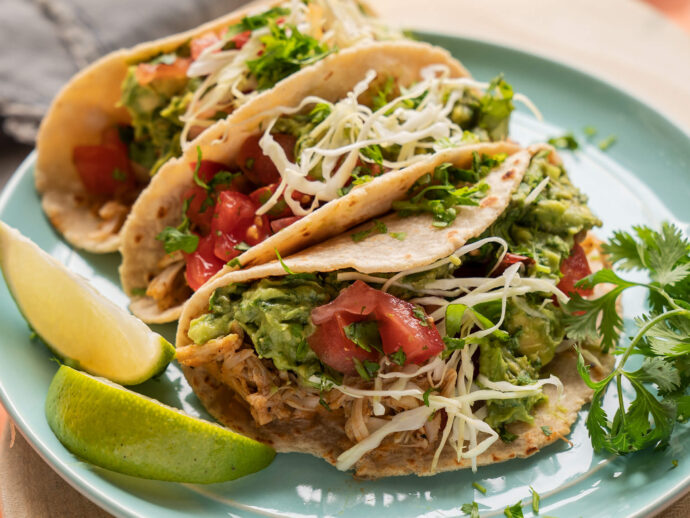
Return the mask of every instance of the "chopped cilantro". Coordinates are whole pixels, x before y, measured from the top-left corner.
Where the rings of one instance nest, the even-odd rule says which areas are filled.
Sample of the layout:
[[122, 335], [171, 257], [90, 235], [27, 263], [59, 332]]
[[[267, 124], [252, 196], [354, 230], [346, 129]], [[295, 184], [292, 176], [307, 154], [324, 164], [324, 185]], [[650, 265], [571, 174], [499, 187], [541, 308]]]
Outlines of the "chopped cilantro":
[[383, 157], [381, 147], [378, 145], [374, 144], [369, 146], [365, 147], [360, 150], [361, 155], [378, 165], [383, 165]]
[[255, 30], [264, 27], [269, 24], [269, 21], [277, 18], [283, 16], [290, 14], [290, 9], [282, 7], [273, 7], [262, 13], [256, 15], [244, 17], [239, 24], [229, 27], [228, 31], [228, 35], [234, 35], [242, 32]]
[[143, 287], [139, 287], [137, 288], [133, 288], [130, 292], [132, 296], [144, 296], [146, 293], [147, 289]]
[[424, 327], [429, 327], [429, 323], [425, 312], [421, 306], [415, 305], [414, 309], [413, 310], [413, 315], [419, 320], [421, 325]]
[[483, 494], [485, 494], [487, 493], [487, 489], [483, 486], [477, 482], [476, 481], [472, 483], [472, 486]]
[[579, 149], [580, 145], [579, 144], [572, 133], [569, 132], [561, 136], [548, 139], [548, 143], [558, 149], [567, 149], [572, 151]]
[[436, 387], [428, 387], [423, 394], [423, 399], [424, 405], [428, 407], [430, 406], [429, 399], [431, 392], [440, 392], [440, 389]]
[[[467, 205], [477, 206], [488, 190], [488, 185], [482, 182], [476, 183], [505, 159], [506, 155], [479, 155], [476, 151], [473, 155], [472, 170], [458, 168], [449, 163], [438, 165], [432, 174], [428, 173], [417, 180], [408, 193], [409, 199], [393, 202], [393, 208], [402, 217], [423, 213], [430, 213], [434, 220], [433, 226], [445, 227], [454, 221], [457, 215], [457, 206]], [[459, 185], [473, 181], [473, 185]]]
[[243, 241], [233, 246], [235, 247], [232, 247], [235, 249], [243, 252], [248, 250], [252, 247], [245, 242]]
[[359, 242], [365, 239], [370, 235], [375, 234], [387, 234], [387, 226], [382, 221], [378, 220], [374, 220], [374, 226], [368, 229], [365, 229], [351, 234], [351, 239], [355, 242]]
[[464, 340], [460, 338], [456, 338], [447, 336], [444, 336], [443, 339], [445, 345], [445, 349], [442, 353], [442, 359], [445, 359], [452, 355], [455, 350], [459, 350], [463, 348], [466, 344]]
[[673, 459], [671, 462], [672, 466], [670, 469], [674, 469], [678, 467], [679, 461], [677, 459]]
[[120, 169], [119, 168], [115, 168], [112, 172], [112, 178], [117, 181], [122, 182], [126, 181], [128, 177], [126, 173]]
[[540, 497], [538, 493], [530, 486], [530, 490], [532, 494], [532, 502], [531, 500], [532, 508], [533, 512], [537, 514], [539, 513]]
[[359, 347], [368, 352], [375, 350], [382, 351], [382, 344], [377, 322], [374, 319], [369, 321], [354, 322], [344, 327], [344, 330], [346, 337], [355, 343]]
[[271, 87], [284, 78], [300, 70], [302, 66], [308, 65], [322, 59], [334, 50], [322, 45], [313, 37], [303, 34], [294, 26], [280, 26], [270, 19], [268, 25], [270, 33], [260, 37], [260, 41], [264, 44], [263, 54], [256, 59], [247, 61], [246, 64], [257, 83], [257, 90], [261, 91]]
[[610, 135], [598, 143], [598, 146], [600, 150], [605, 151], [609, 149], [617, 140], [617, 136], [615, 135]]
[[399, 348], [393, 353], [389, 355], [389, 358], [395, 363], [400, 366], [404, 365], [406, 361], [406, 355], [403, 349]]
[[474, 501], [471, 503], [466, 503], [461, 506], [461, 511], [465, 514], [470, 516], [470, 518], [480, 518], [480, 516], [478, 508], [478, 504]]
[[597, 130], [594, 126], [588, 125], [583, 128], [583, 132], [587, 138], [591, 138], [597, 134]]
[[362, 379], [369, 381], [375, 376], [379, 369], [379, 365], [377, 362], [368, 360], [361, 361], [355, 357], [353, 357], [352, 360], [356, 370]]
[[321, 394], [320, 393], [319, 404], [323, 407], [327, 410], [327, 411], [332, 412], [332, 410], [327, 402], [323, 399], [323, 395]]
[[277, 248], [274, 248], [277, 258], [280, 264], [286, 273], [290, 275], [294, 275], [294, 272], [287, 266], [283, 260], [283, 259]]
[[517, 437], [517, 435], [506, 430], [504, 426], [500, 428], [502, 429], [498, 430], [500, 439], [504, 442], [506, 443], [510, 443], [514, 441]]
[[479, 127], [487, 131], [491, 140], [495, 141], [504, 139], [508, 133], [509, 117], [514, 108], [513, 101], [513, 90], [510, 84], [505, 81], [502, 74], [491, 81], [485, 93], [480, 100], [480, 114], [478, 124]]
[[506, 507], [504, 510], [504, 515], [508, 518], [522, 518], [524, 517], [522, 509], [522, 503], [523, 502], [519, 501], [512, 506]]
[[385, 82], [376, 92], [373, 97], [372, 102], [372, 107], [374, 111], [377, 111], [386, 105], [390, 101], [395, 89], [395, 80], [393, 76], [388, 76]]
[[402, 241], [405, 240], [406, 236], [406, 233], [404, 232], [389, 232], [389, 234], [388, 235], [395, 239]]
[[544, 435], [548, 437], [553, 433], [550, 426], [541, 426], [541, 429]]
[[199, 236], [190, 231], [191, 223], [187, 215], [187, 212], [191, 198], [184, 201], [182, 212], [184, 220], [176, 227], [167, 227], [156, 236], [156, 240], [162, 241], [166, 253], [170, 254], [176, 251], [181, 250], [186, 253], [192, 253], [196, 251], [199, 241]]
[[226, 263], [227, 266], [230, 267], [241, 267], [241, 264], [238, 258], [236, 257]]

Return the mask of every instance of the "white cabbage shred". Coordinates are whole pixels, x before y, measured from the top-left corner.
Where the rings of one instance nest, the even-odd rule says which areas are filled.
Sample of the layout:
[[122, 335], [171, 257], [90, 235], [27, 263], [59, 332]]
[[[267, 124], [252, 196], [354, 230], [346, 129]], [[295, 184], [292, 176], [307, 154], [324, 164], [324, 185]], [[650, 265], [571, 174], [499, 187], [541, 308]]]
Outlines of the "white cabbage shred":
[[[419, 288], [402, 282], [406, 276], [440, 267], [451, 262], [457, 264], [462, 256], [490, 242], [497, 243], [503, 248], [502, 257], [507, 249], [507, 243], [499, 237], [489, 237], [461, 247], [450, 257], [424, 267], [410, 269], [388, 278], [351, 272], [338, 273], [338, 281], [350, 281], [359, 279], [372, 284], [381, 284], [383, 292], [395, 285], [421, 294], [412, 302], [438, 307], [431, 315], [443, 335], [446, 307], [451, 304], [463, 304], [469, 307], [490, 300], [502, 300], [501, 318], [493, 327], [471, 332], [479, 323], [471, 320], [460, 332], [466, 343], [463, 349], [455, 351], [446, 360], [436, 357], [423, 366], [409, 365], [400, 371], [384, 372], [385, 360], [375, 380], [373, 390], [330, 384], [327, 388], [339, 391], [352, 398], [374, 398], [380, 407], [382, 398], [400, 399], [406, 397], [413, 397], [420, 401], [420, 406], [399, 412], [363, 440], [340, 455], [335, 466], [342, 470], [350, 469], [367, 453], [379, 446], [384, 438], [395, 433], [420, 429], [436, 411], [444, 410], [448, 418], [440, 436], [431, 467], [432, 473], [436, 468], [440, 455], [447, 443], [456, 451], [457, 460], [470, 459], [474, 471], [477, 467], [477, 457], [487, 450], [500, 436], [482, 419], [486, 417], [485, 405], [473, 412], [472, 405], [477, 402], [528, 397], [541, 393], [545, 385], [555, 386], [560, 398], [563, 393], [563, 384], [553, 375], [529, 385], [516, 385], [506, 381], [492, 381], [482, 375], [476, 375], [471, 358], [479, 346], [475, 341], [498, 329], [504, 320], [507, 300], [531, 292], [554, 294], [562, 304], [569, 299], [551, 280], [524, 278], [520, 275], [520, 263], [512, 265], [496, 278], [470, 278], [436, 279]], [[424, 402], [424, 391], [414, 381], [426, 375], [431, 387], [439, 387], [449, 369], [457, 371], [457, 379], [451, 395], [442, 395], [437, 392], [427, 393], [428, 407]], [[385, 408], [375, 407], [375, 416], [385, 416]], [[398, 379], [384, 390], [384, 383]], [[313, 381], [319, 384], [320, 378], [314, 377]]]

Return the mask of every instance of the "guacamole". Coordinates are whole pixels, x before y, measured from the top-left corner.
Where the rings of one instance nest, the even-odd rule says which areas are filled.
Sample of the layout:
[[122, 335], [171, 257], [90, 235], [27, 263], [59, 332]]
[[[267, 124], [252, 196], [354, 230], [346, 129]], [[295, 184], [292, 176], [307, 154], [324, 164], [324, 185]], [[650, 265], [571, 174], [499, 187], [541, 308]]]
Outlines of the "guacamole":
[[[560, 263], [569, 255], [574, 245], [576, 235], [593, 227], [601, 225], [601, 221], [595, 217], [587, 206], [587, 197], [572, 184], [564, 169], [549, 162], [550, 151], [544, 149], [534, 156], [519, 187], [513, 195], [508, 208], [504, 213], [481, 237], [498, 236], [503, 238], [508, 242], [509, 252], [533, 258], [535, 262], [527, 267], [529, 275], [533, 276], [560, 279]], [[549, 182], [540, 194], [532, 203], [526, 205], [525, 200], [534, 189], [548, 176]]]
[[[191, 99], [201, 80], [197, 78], [157, 78], [144, 85], [140, 84], [136, 77], [137, 65], [131, 65], [122, 86], [122, 93], [120, 104], [126, 108], [132, 119], [131, 130], [124, 140], [128, 145], [130, 158], [154, 174], [166, 160], [181, 155], [180, 135], [184, 124], [180, 119], [184, 114]], [[160, 56], [148, 62], [154, 65], [167, 56], [176, 56], [172, 54]]]
[[327, 303], [337, 296], [338, 290], [331, 276], [301, 275], [291, 275], [280, 278], [266, 278], [250, 285], [237, 284], [217, 289], [210, 300], [210, 312], [192, 321], [190, 325], [189, 336], [198, 344], [229, 333], [231, 322], [236, 321], [249, 336], [259, 357], [271, 359], [279, 370], [291, 370], [304, 380], [317, 373], [323, 372], [324, 368], [314, 352], [309, 347], [306, 340], [316, 329], [310, 318], [311, 310]]

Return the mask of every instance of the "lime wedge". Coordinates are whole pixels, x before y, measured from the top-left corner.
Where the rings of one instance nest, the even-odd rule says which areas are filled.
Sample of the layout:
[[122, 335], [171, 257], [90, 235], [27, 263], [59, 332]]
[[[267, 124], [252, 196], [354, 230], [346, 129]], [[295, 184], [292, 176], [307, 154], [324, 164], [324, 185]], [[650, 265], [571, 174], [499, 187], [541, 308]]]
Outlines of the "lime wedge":
[[174, 347], [161, 336], [151, 331], [148, 326], [99, 294], [85, 279], [70, 271], [17, 231], [0, 221], [0, 266], [10, 291], [21, 312], [34, 330], [51, 349], [67, 363], [92, 373], [126, 385], [141, 383], [165, 369], [174, 356]]
[[232, 480], [269, 466], [276, 453], [272, 448], [212, 423], [195, 418], [101, 378], [94, 377], [66, 366], [61, 366], [50, 385], [46, 403], [46, 416], [51, 429], [66, 448], [76, 455], [97, 466], [129, 475], [160, 480], [193, 483], [211, 483]]

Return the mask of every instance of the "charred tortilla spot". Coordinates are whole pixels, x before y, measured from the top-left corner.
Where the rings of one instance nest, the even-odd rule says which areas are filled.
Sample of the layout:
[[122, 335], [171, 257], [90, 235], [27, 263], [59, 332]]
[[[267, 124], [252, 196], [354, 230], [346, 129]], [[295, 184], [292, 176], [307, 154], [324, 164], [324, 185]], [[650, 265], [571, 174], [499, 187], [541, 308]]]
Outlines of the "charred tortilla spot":
[[143, 237], [141, 234], [137, 234], [134, 238], [134, 240], [135, 244], [139, 244], [142, 241]]
[[503, 173], [505, 174], [501, 177], [505, 180], [511, 179], [515, 174], [517, 172], [513, 169], [511, 169], [505, 173]]
[[483, 199], [481, 203], [481, 207], [490, 207], [494, 205], [498, 202], [498, 199], [494, 196], [490, 196], [488, 197]]
[[158, 209], [157, 214], [157, 218], [160, 219], [164, 218], [167, 214], [168, 210], [167, 207], [163, 206], [160, 206]]
[[527, 456], [531, 455], [537, 452], [538, 450], [539, 449], [533, 446], [531, 446], [527, 448], [526, 452], [525, 452]]
[[324, 77], [324, 81], [326, 81], [332, 77], [334, 72], [332, 71], [334, 70], [330, 70]]

